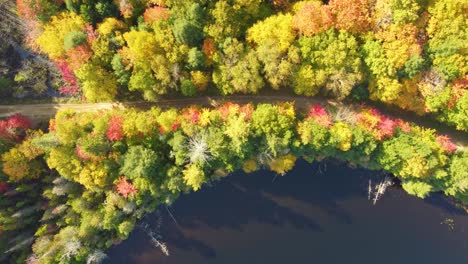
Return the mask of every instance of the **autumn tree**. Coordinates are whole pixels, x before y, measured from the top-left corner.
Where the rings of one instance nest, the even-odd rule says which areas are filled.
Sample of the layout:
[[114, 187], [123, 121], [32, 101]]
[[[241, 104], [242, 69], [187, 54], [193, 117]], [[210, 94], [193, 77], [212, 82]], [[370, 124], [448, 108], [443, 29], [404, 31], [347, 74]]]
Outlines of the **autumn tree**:
[[332, 26], [333, 22], [333, 16], [329, 6], [328, 5], [324, 5], [319, 1], [309, 1], [304, 3], [303, 3], [299, 9], [295, 14], [292, 23], [293, 29], [297, 30], [300, 34], [309, 37], [327, 30]]
[[179, 64], [182, 60], [182, 56], [188, 52], [187, 46], [181, 45], [179, 48], [175, 43], [175, 39], [168, 25], [162, 22], [153, 24], [154, 32], [132, 30], [124, 34], [123, 36], [127, 44], [122, 53], [125, 59], [129, 60], [132, 66], [132, 74], [129, 81], [129, 90], [141, 90], [146, 98], [154, 100], [157, 95], [165, 93], [171, 89], [175, 90], [182, 76], [181, 69]]
[[[271, 16], [264, 20], [257, 23], [248, 30], [247, 40], [257, 45], [255, 49], [258, 59], [262, 65], [262, 72], [266, 80], [275, 90], [292, 84], [292, 74], [296, 65], [300, 61], [298, 48], [291, 45], [295, 39], [295, 34], [291, 29], [292, 15], [278, 15], [276, 16]], [[272, 36], [271, 32], [274, 32]]]
[[301, 37], [299, 40], [300, 50], [303, 58], [303, 62], [296, 74], [295, 87], [294, 89], [296, 93], [311, 96], [317, 94], [322, 88], [324, 93], [338, 99], [342, 99], [350, 93], [352, 88], [362, 80], [361, 65], [361, 61], [358, 52], [358, 44], [355, 38], [348, 33], [341, 31], [340, 33], [332, 29], [328, 31], [311, 37]]
[[370, 0], [330, 0], [329, 3], [330, 12], [333, 14], [334, 19], [333, 26], [338, 29], [347, 31], [353, 33], [361, 33], [365, 32], [369, 29], [370, 19], [369, 13], [370, 5]]
[[223, 44], [221, 51], [215, 55], [214, 59], [217, 64], [215, 69], [213, 72], [213, 81], [219, 88], [223, 94], [231, 94], [236, 92], [249, 93], [257, 93], [264, 85], [263, 80], [259, 73], [260, 69], [260, 64], [254, 52], [245, 47], [243, 43], [235, 39], [231, 39], [227, 38]]
[[77, 77], [79, 78], [82, 85], [82, 89], [85, 96], [90, 102], [109, 101], [113, 100], [117, 93], [117, 81], [114, 75], [109, 72], [103, 68], [97, 65], [91, 63], [87, 63], [82, 65], [76, 73]]
[[44, 32], [37, 38], [37, 43], [42, 51], [49, 55], [50, 59], [58, 59], [64, 56], [65, 52], [64, 45], [65, 37], [72, 32], [76, 32], [75, 35], [82, 31], [86, 23], [82, 18], [74, 13], [70, 12], [71, 13], [63, 13], [57, 16], [53, 16], [49, 22], [44, 26]]
[[453, 80], [468, 73], [468, 58], [462, 51], [467, 49], [468, 41], [468, 32], [465, 30], [468, 26], [465, 10], [468, 8], [466, 1], [460, 0], [451, 0], [447, 1], [435, 1], [428, 9], [431, 16], [427, 26], [427, 32], [429, 36], [428, 45], [429, 43], [428, 51], [436, 69], [442, 73], [447, 80]]

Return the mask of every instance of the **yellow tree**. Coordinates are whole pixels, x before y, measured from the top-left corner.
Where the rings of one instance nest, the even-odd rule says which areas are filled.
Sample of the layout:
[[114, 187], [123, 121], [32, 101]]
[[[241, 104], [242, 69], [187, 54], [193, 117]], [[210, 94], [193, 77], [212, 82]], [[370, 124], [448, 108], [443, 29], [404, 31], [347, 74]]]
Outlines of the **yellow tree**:
[[42, 51], [49, 55], [50, 59], [59, 59], [65, 55], [64, 43], [67, 33], [74, 32], [82, 32], [86, 24], [86, 23], [81, 17], [74, 13], [70, 12], [66, 12], [55, 16], [53, 16], [49, 22], [45, 24], [43, 33], [37, 38], [37, 43]]
[[205, 175], [203, 171], [198, 165], [194, 164], [189, 164], [183, 172], [183, 174], [184, 182], [189, 186], [195, 191], [199, 190], [202, 185], [205, 181]]
[[114, 99], [117, 93], [117, 81], [114, 75], [110, 73], [100, 66], [91, 63], [87, 63], [82, 65], [78, 71], [76, 71], [76, 76], [79, 78], [82, 85], [82, 88], [85, 98], [91, 102], [110, 101]]

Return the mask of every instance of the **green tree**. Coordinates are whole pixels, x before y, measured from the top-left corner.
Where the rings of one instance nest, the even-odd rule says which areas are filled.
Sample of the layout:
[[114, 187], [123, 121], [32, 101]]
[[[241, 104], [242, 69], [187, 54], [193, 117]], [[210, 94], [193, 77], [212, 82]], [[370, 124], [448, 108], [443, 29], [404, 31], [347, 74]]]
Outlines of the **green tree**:
[[343, 31], [339, 32], [333, 29], [311, 37], [301, 37], [298, 42], [303, 59], [303, 63], [296, 74], [295, 92], [299, 94], [312, 95], [316, 94], [321, 87], [324, 93], [338, 99], [343, 99], [350, 93], [352, 88], [362, 80], [361, 65], [361, 61], [358, 52], [358, 44], [355, 38], [351, 35]]
[[263, 80], [259, 73], [260, 69], [260, 64], [258, 61], [254, 52], [246, 48], [243, 43], [235, 39], [227, 39], [223, 44], [222, 51], [215, 55], [214, 59], [217, 64], [213, 73], [213, 82], [216, 84], [223, 94], [231, 94], [236, 92], [249, 93], [257, 93], [264, 85]]
[[148, 149], [142, 146], [131, 146], [126, 154], [122, 157], [122, 165], [120, 169], [120, 173], [124, 174], [128, 179], [147, 178], [155, 178], [158, 174], [158, 165], [161, 159], [155, 151]]

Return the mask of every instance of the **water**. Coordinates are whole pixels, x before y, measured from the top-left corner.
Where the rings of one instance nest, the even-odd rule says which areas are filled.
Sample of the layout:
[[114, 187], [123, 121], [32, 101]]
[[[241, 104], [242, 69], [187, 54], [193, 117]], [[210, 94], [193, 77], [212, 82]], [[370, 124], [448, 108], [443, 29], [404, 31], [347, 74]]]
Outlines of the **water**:
[[[103, 263], [112, 264], [147, 264], [154, 263], [177, 264], [208, 264], [212, 263], [233, 264], [249, 263], [258, 264], [311, 263], [402, 264], [406, 263], [417, 264], [468, 264], [468, 215], [447, 202], [442, 195], [436, 194], [424, 200], [407, 195], [399, 187], [389, 187], [384, 195], [375, 206], [368, 199], [368, 179], [376, 183], [384, 177], [379, 173], [358, 169], [353, 169], [329, 162], [324, 174], [316, 173], [319, 165], [298, 161], [296, 168], [285, 176], [276, 176], [271, 172], [262, 171], [252, 174], [235, 173], [212, 187], [204, 187], [201, 191], [180, 197], [169, 209], [177, 222], [172, 219], [164, 207], [160, 211], [162, 223], [160, 232], [170, 251], [170, 256], [164, 256], [159, 249], [152, 246], [149, 237], [140, 229], [136, 229], [127, 240], [107, 251], [109, 258]], [[155, 226], [156, 216], [151, 215], [145, 221]]]

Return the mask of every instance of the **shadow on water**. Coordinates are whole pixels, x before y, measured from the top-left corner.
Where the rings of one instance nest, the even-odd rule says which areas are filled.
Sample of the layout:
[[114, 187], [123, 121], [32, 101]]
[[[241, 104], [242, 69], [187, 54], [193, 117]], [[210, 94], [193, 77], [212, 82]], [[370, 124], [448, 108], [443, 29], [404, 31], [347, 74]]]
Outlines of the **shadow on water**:
[[[296, 263], [310, 263], [312, 259], [320, 263], [342, 263], [352, 256], [356, 262], [350, 261], [344, 263], [374, 263], [375, 259], [387, 254], [391, 250], [398, 251], [377, 263], [401, 263], [407, 257], [413, 263], [439, 263], [445, 259], [451, 264], [468, 264], [468, 240], [465, 233], [468, 229], [466, 214], [452, 205], [446, 198], [437, 194], [423, 200], [409, 196], [397, 187], [392, 187], [375, 208], [367, 198], [368, 180], [377, 183], [383, 179], [383, 174], [362, 169], [351, 169], [335, 162], [328, 162], [327, 170], [323, 173], [324, 163], [309, 164], [301, 160], [291, 172], [284, 176], [275, 176], [272, 172], [262, 171], [251, 174], [235, 173], [210, 187], [204, 186], [199, 192], [183, 195], [169, 208], [160, 208], [159, 213], [148, 216], [143, 220], [153, 226], [159, 216], [164, 220], [159, 231], [172, 256], [167, 257], [151, 244], [149, 237], [140, 229], [131, 234], [129, 239], [109, 250], [109, 258], [104, 262], [109, 264], [132, 263], [144, 264], [153, 263], [279, 263], [294, 259]], [[448, 218], [456, 220], [455, 232], [450, 232], [441, 223]], [[421, 256], [432, 247], [437, 248], [440, 252]], [[350, 254], [350, 256], [331, 253], [335, 251]], [[317, 252], [311, 260], [311, 249]], [[169, 209], [177, 222], [168, 214]], [[452, 254], [450, 258], [442, 254]], [[375, 235], [380, 232], [382, 237]]]

